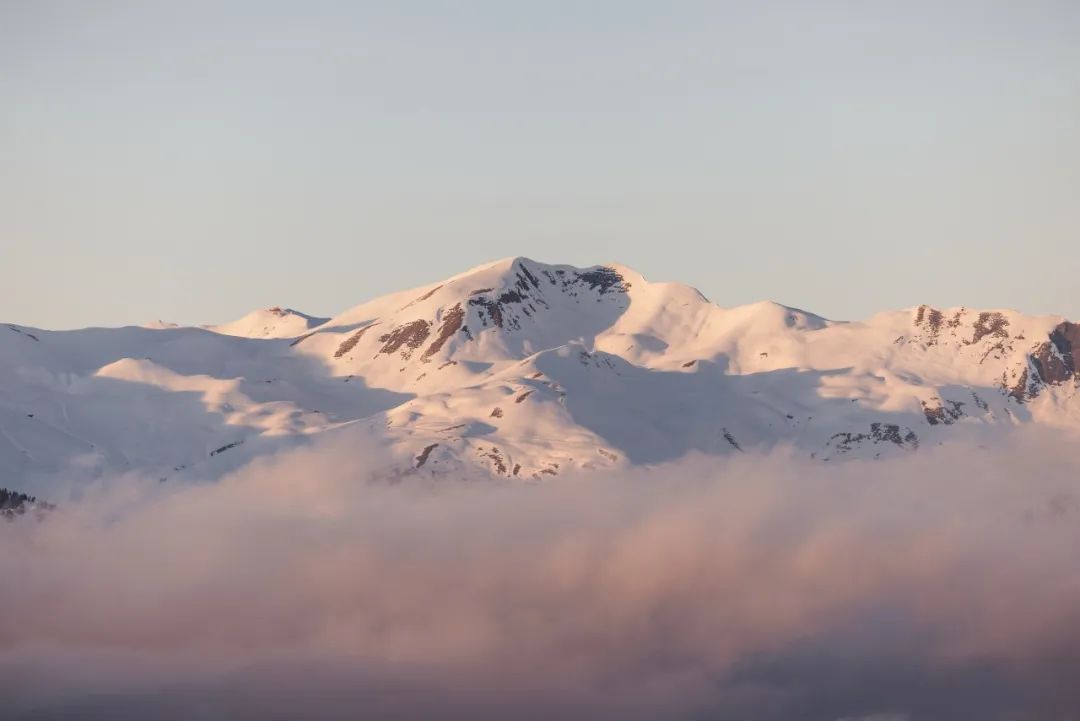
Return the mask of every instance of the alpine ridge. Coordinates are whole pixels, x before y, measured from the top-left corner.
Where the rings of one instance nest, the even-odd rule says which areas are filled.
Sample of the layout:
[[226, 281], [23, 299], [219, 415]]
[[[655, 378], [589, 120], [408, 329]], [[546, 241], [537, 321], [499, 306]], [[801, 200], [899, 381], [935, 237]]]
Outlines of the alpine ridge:
[[96, 477], [131, 472], [162, 480], [213, 479], [264, 453], [325, 438], [373, 437], [397, 460], [387, 475], [483, 474], [513, 479], [538, 479], [574, 470], [660, 463], [690, 453], [731, 454], [785, 447], [812, 462], [887, 457], [973, 435], [989, 439], [1022, 423], [1080, 430], [1080, 325], [1058, 316], [1030, 316], [1007, 310], [919, 307], [882, 313], [860, 322], [837, 322], [769, 301], [722, 309], [687, 285], [651, 282], [620, 264], [579, 268], [516, 257], [484, 265], [436, 283], [374, 299], [328, 319], [274, 307], [219, 326], [181, 327], [163, 323], [134, 327], [56, 331], [0, 324], [0, 486], [56, 500]]

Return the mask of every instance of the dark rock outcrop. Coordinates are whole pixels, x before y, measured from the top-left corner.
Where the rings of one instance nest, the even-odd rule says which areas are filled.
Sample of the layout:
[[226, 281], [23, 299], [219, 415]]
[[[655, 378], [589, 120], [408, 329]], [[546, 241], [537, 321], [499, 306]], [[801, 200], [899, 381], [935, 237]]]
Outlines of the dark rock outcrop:
[[1026, 365], [1020, 372], [1016, 382], [1011, 385], [1005, 384], [1007, 394], [1022, 403], [1033, 399], [1045, 388], [1071, 382], [1080, 382], [1080, 324], [1065, 321], [1057, 325], [1050, 333], [1047, 340], [1039, 344], [1027, 354]]
[[1048, 342], [1040, 344], [1032, 355], [1032, 363], [1042, 383], [1054, 385], [1066, 382], [1074, 377], [1080, 364], [1080, 324], [1062, 322], [1050, 334]]
[[964, 403], [956, 401], [943, 400], [939, 398], [934, 398], [930, 402], [922, 401], [922, 407], [925, 418], [930, 425], [950, 425], [960, 419], [964, 414], [961, 409]]
[[974, 330], [973, 336], [969, 344], [975, 344], [987, 336], [1000, 339], [1005, 339], [1009, 337], [1008, 330], [1009, 322], [1001, 313], [991, 312], [981, 312], [973, 326]]
[[431, 453], [439, 444], [434, 442], [433, 444], [427, 445], [416, 458], [416, 468], [419, 468], [425, 465]]
[[11, 330], [30, 339], [35, 341], [39, 341], [39, 338], [35, 335], [26, 331], [9, 324], [7, 327]]
[[421, 346], [430, 334], [431, 322], [419, 319], [396, 328], [392, 331], [379, 337], [379, 341], [384, 343], [378, 353], [389, 355], [401, 350], [401, 357], [406, 360], [410, 358], [413, 351]]
[[924, 331], [926, 336], [926, 345], [931, 346], [937, 343], [944, 320], [943, 312], [927, 305], [920, 305], [917, 310], [914, 325]]
[[832, 436], [826, 445], [835, 448], [838, 453], [848, 453], [858, 445], [868, 441], [874, 444], [889, 443], [896, 446], [913, 450], [918, 448], [918, 438], [912, 430], [895, 424], [879, 422], [872, 422], [869, 433], [839, 433]]
[[460, 302], [451, 308], [444, 314], [442, 324], [436, 337], [420, 358], [423, 361], [429, 361], [431, 357], [437, 353], [443, 346], [462, 326], [465, 314]]
[[[353, 334], [343, 342], [339, 346], [334, 355], [335, 358], [340, 358], [352, 350], [368, 330], [376, 324], [371, 324], [360, 329]], [[292, 344], [294, 345], [304, 339], [302, 338]]]

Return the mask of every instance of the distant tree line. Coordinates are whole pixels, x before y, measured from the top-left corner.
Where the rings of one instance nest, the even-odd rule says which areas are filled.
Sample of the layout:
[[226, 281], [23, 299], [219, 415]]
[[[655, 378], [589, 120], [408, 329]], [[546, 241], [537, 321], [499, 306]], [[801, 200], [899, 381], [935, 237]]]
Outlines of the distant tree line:
[[10, 520], [18, 516], [25, 514], [27, 510], [35, 509], [42, 510], [52, 510], [54, 505], [46, 502], [40, 501], [34, 496], [0, 487], [0, 516]]

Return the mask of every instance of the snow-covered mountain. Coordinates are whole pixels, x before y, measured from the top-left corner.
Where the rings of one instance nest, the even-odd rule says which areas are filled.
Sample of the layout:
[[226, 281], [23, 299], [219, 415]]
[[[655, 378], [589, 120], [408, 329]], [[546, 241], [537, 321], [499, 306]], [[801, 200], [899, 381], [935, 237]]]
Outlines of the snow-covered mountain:
[[687, 285], [647, 282], [639, 273], [618, 265], [581, 268], [512, 258], [476, 268], [444, 281], [372, 300], [327, 320], [280, 308], [258, 311], [230, 324], [208, 327], [152, 326], [54, 331], [0, 324], [0, 486], [55, 499], [90, 478], [130, 471], [165, 479], [212, 479], [260, 454], [325, 437], [373, 436], [397, 459], [387, 472], [433, 474], [476, 470], [513, 479], [541, 478], [570, 470], [657, 463], [694, 451], [719, 455], [786, 445], [811, 462], [901, 454], [974, 434], [988, 438], [1021, 423], [1080, 429], [1080, 326], [1057, 316], [1027, 316], [1011, 311], [916, 308], [883, 313], [860, 322], [838, 322], [770, 302], [721, 309]]
[[251, 338], [293, 338], [324, 323], [329, 319], [311, 316], [289, 308], [282, 308], [277, 306], [254, 311], [232, 322], [214, 326], [204, 326], [209, 330], [228, 335]]

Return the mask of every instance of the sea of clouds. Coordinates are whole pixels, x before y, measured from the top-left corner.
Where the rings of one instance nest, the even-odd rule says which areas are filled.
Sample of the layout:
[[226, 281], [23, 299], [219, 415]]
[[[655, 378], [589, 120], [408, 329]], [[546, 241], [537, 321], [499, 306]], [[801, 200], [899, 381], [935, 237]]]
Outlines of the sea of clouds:
[[63, 504], [40, 522], [28, 517], [0, 524], [0, 718], [21, 719], [777, 719], [893, 721], [1080, 718], [1080, 459], [1075, 439], [1025, 430], [986, 448], [973, 443], [927, 450], [888, 462], [821, 463], [785, 452], [694, 458], [650, 469], [513, 483], [407, 478], [395, 483], [368, 483], [369, 470], [386, 464], [378, 448], [324, 444], [259, 460], [217, 483], [183, 486], [126, 478], [88, 488], [81, 501]]

